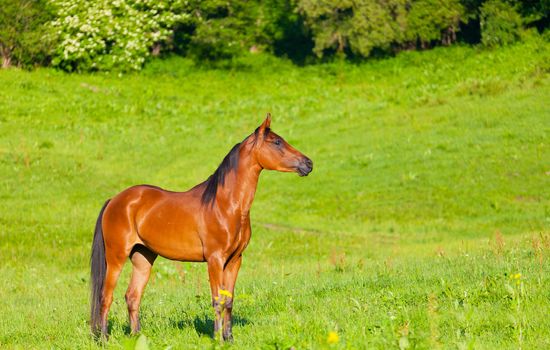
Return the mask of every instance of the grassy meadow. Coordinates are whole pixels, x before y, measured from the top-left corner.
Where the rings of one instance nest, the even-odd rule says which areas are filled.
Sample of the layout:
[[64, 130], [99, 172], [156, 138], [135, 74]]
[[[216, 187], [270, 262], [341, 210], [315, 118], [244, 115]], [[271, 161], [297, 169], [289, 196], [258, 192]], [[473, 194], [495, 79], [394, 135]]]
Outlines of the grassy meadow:
[[[307, 177], [264, 171], [252, 210], [252, 236], [236, 286], [234, 344], [219, 345], [212, 338], [213, 319], [205, 264], [178, 263], [158, 258], [141, 306], [142, 330], [151, 349], [227, 348], [232, 349], [550, 349], [550, 149], [550, 44], [537, 40], [492, 51], [460, 46], [423, 52], [404, 52], [393, 58], [356, 64], [342, 62], [302, 67], [261, 55], [227, 68], [201, 67], [179, 57], [150, 63], [140, 74], [67, 74], [53, 70], [0, 70], [0, 348], [58, 348], [69, 349], [101, 347], [89, 336], [89, 259], [93, 226], [104, 201], [130, 185], [146, 183], [183, 191], [207, 178], [234, 144], [252, 132], [269, 110], [273, 116], [272, 128], [314, 161], [314, 171]], [[118, 285], [110, 315], [111, 337], [106, 348], [133, 348], [137, 338], [129, 336], [124, 294], [131, 270], [128, 264]]]

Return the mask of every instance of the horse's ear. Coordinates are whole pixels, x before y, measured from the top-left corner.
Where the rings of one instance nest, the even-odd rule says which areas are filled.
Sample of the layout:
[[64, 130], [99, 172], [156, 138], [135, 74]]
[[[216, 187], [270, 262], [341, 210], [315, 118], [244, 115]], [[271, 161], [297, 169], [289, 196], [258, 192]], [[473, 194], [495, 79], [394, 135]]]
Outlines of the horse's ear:
[[265, 135], [267, 130], [270, 128], [271, 118], [271, 114], [269, 113], [267, 113], [266, 118], [264, 121], [257, 130], [257, 135], [258, 139], [263, 139]]
[[270, 128], [271, 118], [271, 114], [269, 113], [267, 113], [266, 118], [262, 124], [260, 128], [264, 130]]

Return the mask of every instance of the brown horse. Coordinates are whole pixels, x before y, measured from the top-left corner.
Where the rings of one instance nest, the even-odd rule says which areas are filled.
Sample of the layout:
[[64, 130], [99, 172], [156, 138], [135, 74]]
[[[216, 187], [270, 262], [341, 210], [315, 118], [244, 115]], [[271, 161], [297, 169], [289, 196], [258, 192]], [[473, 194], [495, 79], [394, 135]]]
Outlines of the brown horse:
[[217, 169], [206, 181], [185, 192], [171, 192], [153, 186], [141, 185], [128, 188], [105, 203], [97, 220], [91, 253], [91, 327], [94, 334], [100, 333], [106, 337], [108, 312], [112, 302], [114, 289], [125, 261], [129, 257], [133, 266], [130, 284], [125, 295], [132, 334], [140, 330], [138, 312], [141, 298], [157, 254], [172, 260], [194, 262], [207, 262], [213, 307], [215, 311], [214, 334], [218, 335], [223, 323], [223, 339], [232, 339], [231, 317], [233, 302], [233, 292], [243, 253], [251, 237], [251, 230], [249, 213], [255, 193], [260, 173], [264, 169], [286, 172], [296, 172], [303, 177], [312, 171], [312, 161], [294, 148], [270, 129], [271, 118], [269, 113], [262, 125], [229, 152]]

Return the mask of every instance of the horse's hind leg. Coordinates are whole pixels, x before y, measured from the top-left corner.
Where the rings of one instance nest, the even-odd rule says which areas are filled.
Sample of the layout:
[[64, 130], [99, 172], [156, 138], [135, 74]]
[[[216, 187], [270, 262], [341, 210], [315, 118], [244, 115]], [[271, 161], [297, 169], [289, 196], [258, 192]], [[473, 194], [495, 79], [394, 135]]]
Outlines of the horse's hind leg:
[[133, 267], [131, 279], [125, 297], [128, 308], [131, 331], [134, 334], [140, 331], [139, 312], [139, 308], [142, 295], [149, 278], [152, 266], [157, 256], [158, 255], [141, 245], [136, 245], [130, 255]]
[[113, 300], [113, 293], [117, 282], [125, 262], [127, 256], [121, 254], [121, 255], [108, 254], [106, 257], [107, 266], [105, 279], [102, 296], [101, 313], [101, 332], [106, 338], [108, 334], [108, 313]]

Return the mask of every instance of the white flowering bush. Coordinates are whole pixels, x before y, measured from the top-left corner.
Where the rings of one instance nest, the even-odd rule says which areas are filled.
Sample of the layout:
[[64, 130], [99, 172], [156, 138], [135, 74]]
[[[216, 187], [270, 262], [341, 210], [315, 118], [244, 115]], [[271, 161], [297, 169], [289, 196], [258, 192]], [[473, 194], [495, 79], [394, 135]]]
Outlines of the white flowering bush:
[[51, 32], [59, 43], [52, 60], [52, 64], [68, 71], [103, 70], [139, 70], [153, 49], [157, 49], [163, 45], [171, 38], [174, 26], [178, 23], [185, 21], [190, 16], [184, 11], [185, 1], [181, 0], [50, 0], [56, 8], [57, 15], [55, 20], [50, 23]]

